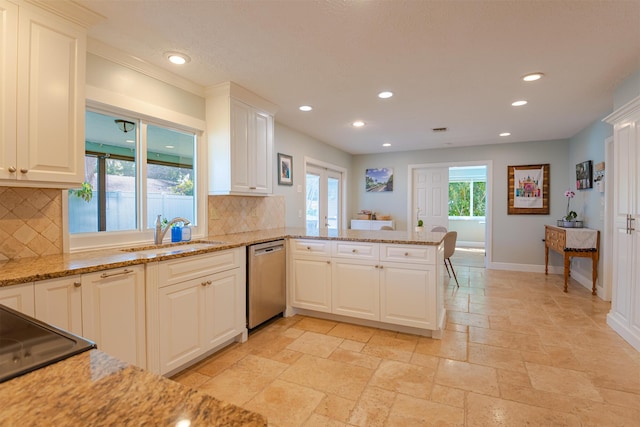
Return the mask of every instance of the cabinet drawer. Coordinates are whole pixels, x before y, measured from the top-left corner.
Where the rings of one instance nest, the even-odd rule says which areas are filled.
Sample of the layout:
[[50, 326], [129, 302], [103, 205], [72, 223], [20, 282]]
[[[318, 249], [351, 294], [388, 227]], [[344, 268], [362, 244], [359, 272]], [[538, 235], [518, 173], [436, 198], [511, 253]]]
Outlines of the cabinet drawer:
[[330, 256], [331, 250], [330, 241], [320, 240], [306, 240], [292, 239], [291, 242], [291, 252], [295, 255], [315, 255]]
[[332, 256], [335, 257], [378, 260], [379, 256], [379, 244], [373, 243], [338, 241], [334, 241], [332, 245]]
[[402, 245], [380, 244], [380, 261], [387, 261], [410, 262], [418, 262], [430, 264], [435, 264], [436, 260], [436, 256], [437, 246], [427, 245]]
[[557, 230], [552, 228], [547, 228], [545, 235], [545, 240], [548, 246], [559, 251], [563, 251], [564, 247], [565, 247], [566, 235], [564, 231]]
[[187, 257], [160, 262], [158, 266], [160, 288], [166, 286], [199, 277], [239, 267], [244, 265], [245, 253], [245, 247], [228, 250], [201, 255]]

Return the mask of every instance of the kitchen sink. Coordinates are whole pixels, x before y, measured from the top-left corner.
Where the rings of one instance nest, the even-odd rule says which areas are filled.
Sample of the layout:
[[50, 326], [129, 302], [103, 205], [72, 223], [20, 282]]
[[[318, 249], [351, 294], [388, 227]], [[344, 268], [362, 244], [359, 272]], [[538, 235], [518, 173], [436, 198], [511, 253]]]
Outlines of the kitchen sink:
[[199, 250], [208, 249], [227, 244], [226, 242], [218, 241], [193, 241], [195, 242], [168, 244], [147, 246], [121, 249], [121, 251], [134, 253], [142, 255], [150, 255], [161, 256], [177, 254], [190, 252], [194, 252]]

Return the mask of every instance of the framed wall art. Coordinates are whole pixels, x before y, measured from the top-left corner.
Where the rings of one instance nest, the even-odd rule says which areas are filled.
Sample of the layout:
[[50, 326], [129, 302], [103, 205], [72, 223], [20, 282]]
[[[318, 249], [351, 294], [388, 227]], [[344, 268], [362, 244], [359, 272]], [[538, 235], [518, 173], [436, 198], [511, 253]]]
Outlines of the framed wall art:
[[550, 172], [550, 164], [539, 164], [535, 165], [530, 165], [508, 166], [508, 214], [535, 214], [548, 215], [550, 211], [549, 204]]
[[278, 153], [278, 185], [293, 185], [293, 161], [292, 156], [280, 153]]
[[365, 178], [365, 188], [366, 192], [382, 192], [393, 191], [393, 168], [378, 168], [374, 169], [366, 169]]
[[593, 187], [592, 172], [592, 162], [593, 161], [589, 160], [584, 162], [576, 164], [576, 189], [580, 190], [583, 189], [589, 189]]

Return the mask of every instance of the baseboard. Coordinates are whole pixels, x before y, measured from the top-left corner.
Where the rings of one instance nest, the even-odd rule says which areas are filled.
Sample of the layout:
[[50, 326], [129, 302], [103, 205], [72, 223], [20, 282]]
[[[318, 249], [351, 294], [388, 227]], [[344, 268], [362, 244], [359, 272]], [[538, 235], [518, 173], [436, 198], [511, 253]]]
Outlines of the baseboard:
[[459, 248], [485, 248], [485, 243], [483, 242], [466, 241], [462, 241], [458, 240], [456, 243], [456, 247]]
[[[511, 271], [517, 271], [537, 273], [545, 273], [545, 266], [543, 265], [524, 264], [506, 263], [491, 262], [487, 268], [489, 269]], [[564, 267], [560, 266], [548, 266], [548, 272], [552, 274], [564, 274]]]

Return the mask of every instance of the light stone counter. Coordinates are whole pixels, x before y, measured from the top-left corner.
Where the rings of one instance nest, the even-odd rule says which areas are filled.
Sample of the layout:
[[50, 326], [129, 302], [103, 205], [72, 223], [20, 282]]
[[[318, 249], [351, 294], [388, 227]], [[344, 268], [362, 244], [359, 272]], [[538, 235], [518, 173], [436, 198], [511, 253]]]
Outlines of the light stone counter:
[[52, 255], [0, 262], [0, 287], [98, 271], [113, 268], [122, 268], [130, 265], [141, 264], [217, 251], [285, 238], [296, 238], [361, 241], [379, 243], [437, 245], [441, 243], [445, 233], [394, 231], [372, 231], [350, 230], [310, 232], [302, 228], [280, 228], [258, 231], [210, 236], [196, 241], [218, 241], [224, 243], [211, 247], [180, 251], [177, 244], [175, 253], [159, 255], [126, 252], [116, 249], [83, 252], [79, 253]]
[[261, 415], [218, 400], [213, 397], [170, 380], [127, 364], [96, 350], [91, 350], [0, 384], [0, 426], [143, 426], [177, 426], [179, 421], [190, 421], [190, 426], [267, 426], [266, 419]]

